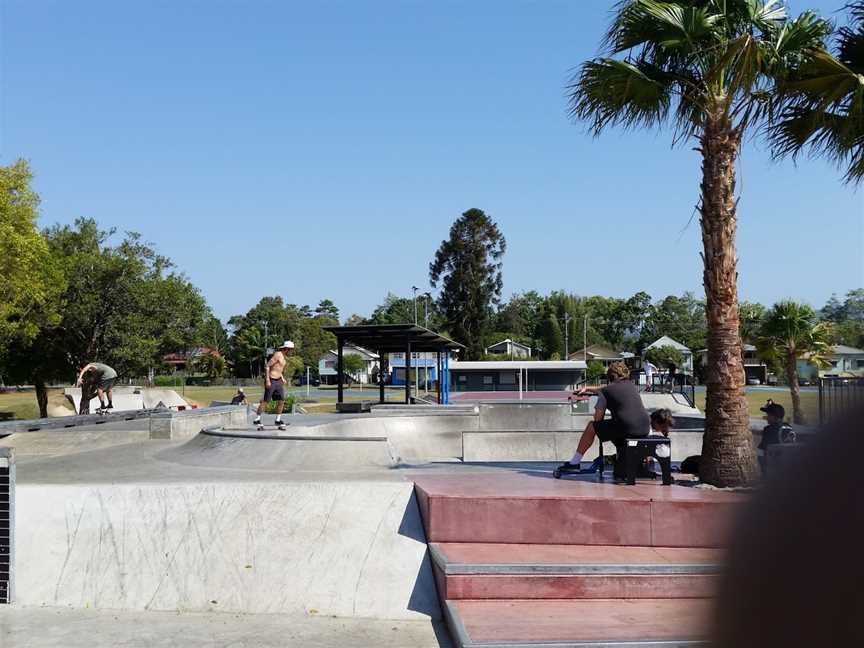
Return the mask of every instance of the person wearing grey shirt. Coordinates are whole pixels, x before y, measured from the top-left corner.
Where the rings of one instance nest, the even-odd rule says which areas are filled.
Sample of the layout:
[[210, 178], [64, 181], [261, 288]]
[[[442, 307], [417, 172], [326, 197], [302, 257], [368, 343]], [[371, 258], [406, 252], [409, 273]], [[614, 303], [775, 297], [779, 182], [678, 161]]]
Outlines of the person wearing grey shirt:
[[[81, 403], [79, 409], [81, 413], [89, 410], [89, 401], [92, 396], [92, 387], [95, 386], [100, 403], [100, 411], [113, 410], [112, 391], [118, 375], [112, 367], [102, 363], [95, 362], [88, 364], [81, 369], [76, 384], [82, 387]], [[85, 374], [89, 389], [84, 389]], [[105, 402], [106, 394], [108, 399], [107, 406]], [[85, 409], [85, 398], [87, 405]]]

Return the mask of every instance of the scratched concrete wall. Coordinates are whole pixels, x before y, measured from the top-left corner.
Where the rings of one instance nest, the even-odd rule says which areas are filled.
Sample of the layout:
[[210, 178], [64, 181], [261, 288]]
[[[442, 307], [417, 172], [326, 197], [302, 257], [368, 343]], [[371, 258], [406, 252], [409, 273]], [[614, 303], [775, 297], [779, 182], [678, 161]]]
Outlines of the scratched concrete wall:
[[17, 597], [19, 604], [100, 608], [314, 614], [389, 619], [441, 617], [411, 482], [299, 482], [295, 483], [184, 484], [64, 486], [20, 485], [17, 494]]

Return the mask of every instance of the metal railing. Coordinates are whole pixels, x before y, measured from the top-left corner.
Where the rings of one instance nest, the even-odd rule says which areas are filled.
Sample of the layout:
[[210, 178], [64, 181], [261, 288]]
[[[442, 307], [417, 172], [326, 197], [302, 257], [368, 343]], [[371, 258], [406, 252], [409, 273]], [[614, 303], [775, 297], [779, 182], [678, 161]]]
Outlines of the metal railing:
[[824, 424], [836, 418], [846, 412], [859, 405], [864, 405], [864, 377], [824, 377], [819, 379], [819, 418], [820, 424]]

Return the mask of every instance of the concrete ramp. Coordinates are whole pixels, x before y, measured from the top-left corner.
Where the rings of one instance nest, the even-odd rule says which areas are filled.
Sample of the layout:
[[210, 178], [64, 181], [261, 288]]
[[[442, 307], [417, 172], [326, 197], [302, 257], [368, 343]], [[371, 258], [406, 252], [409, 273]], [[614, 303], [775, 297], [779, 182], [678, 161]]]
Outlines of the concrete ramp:
[[203, 430], [199, 435], [182, 445], [165, 449], [155, 456], [159, 460], [194, 466], [219, 468], [225, 467], [283, 472], [312, 471], [317, 473], [330, 471], [344, 473], [348, 465], [359, 471], [371, 467], [392, 467], [399, 464], [400, 460], [385, 437], [359, 436], [347, 437], [318, 436], [283, 434], [265, 434], [241, 430], [219, 430]]
[[291, 614], [411, 620], [441, 617], [412, 482], [332, 481], [276, 482], [66, 485], [19, 484], [16, 495], [17, 560], [16, 565], [17, 604], [24, 606]]
[[643, 405], [646, 409], [652, 411], [658, 409], [667, 408], [674, 414], [701, 414], [700, 410], [690, 405], [687, 399], [681, 394], [657, 393], [648, 393], [642, 392], [640, 395], [642, 399]]
[[[166, 408], [188, 407], [187, 402], [172, 389], [145, 389], [133, 386], [117, 386], [112, 391], [114, 411], [124, 411], [144, 409], [152, 409], [160, 406], [160, 402]], [[80, 411], [81, 388], [64, 388], [64, 393], [71, 402], [76, 412]], [[94, 413], [101, 404], [96, 396], [90, 402], [90, 411]]]

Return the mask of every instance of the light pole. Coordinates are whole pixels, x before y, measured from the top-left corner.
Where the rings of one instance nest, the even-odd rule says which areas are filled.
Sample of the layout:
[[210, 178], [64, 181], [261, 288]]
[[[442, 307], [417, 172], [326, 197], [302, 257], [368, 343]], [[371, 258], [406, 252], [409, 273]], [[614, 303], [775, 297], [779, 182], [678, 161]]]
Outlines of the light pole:
[[587, 334], [588, 316], [587, 313], [584, 317], [583, 332], [583, 359], [587, 367]]
[[[428, 396], [428, 390], [429, 382], [428, 377], [429, 369], [427, 357], [427, 352], [424, 351], [424, 396]], [[428, 329], [428, 307], [431, 296], [429, 292], [423, 294], [424, 300], [424, 327]]]
[[266, 320], [262, 322], [264, 329], [264, 337], [262, 346], [263, 348], [263, 361], [262, 370], [266, 369], [267, 357], [267, 343], [269, 336], [269, 324]]
[[413, 296], [414, 323], [416, 326], [418, 322], [417, 313], [417, 291], [420, 289], [416, 286], [412, 286]]
[[310, 398], [310, 366], [306, 365], [306, 372], [307, 400], [311, 399]]
[[565, 349], [564, 360], [569, 360], [569, 326], [570, 316], [569, 312], [565, 311], [564, 318]]

